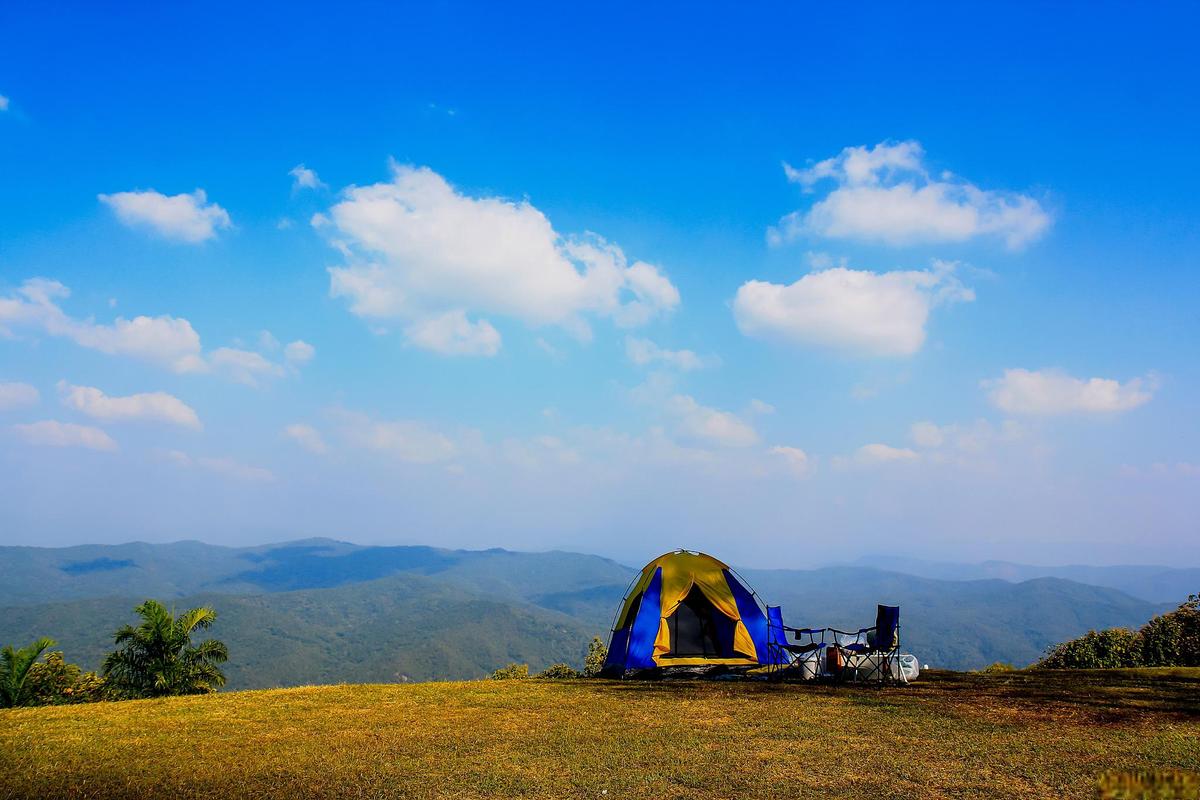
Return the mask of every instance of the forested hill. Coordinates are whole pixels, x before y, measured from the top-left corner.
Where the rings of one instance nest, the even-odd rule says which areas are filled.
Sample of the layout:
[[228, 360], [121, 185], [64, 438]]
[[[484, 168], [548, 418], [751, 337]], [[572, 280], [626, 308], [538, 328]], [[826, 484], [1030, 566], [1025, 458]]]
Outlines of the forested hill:
[[[111, 643], [111, 631], [133, 619], [132, 606], [149, 596], [180, 608], [201, 604], [214, 606], [220, 615], [212, 633], [230, 644], [229, 686], [239, 688], [346, 681], [399, 681], [480, 677], [508, 661], [529, 662], [535, 669], [557, 661], [579, 662], [591, 635], [605, 635], [634, 570], [602, 557], [562, 552], [463, 551], [424, 547], [365, 547], [327, 540], [309, 540], [254, 548], [225, 548], [194, 542], [61, 548], [0, 547], [0, 643], [22, 643], [42, 634], [55, 638], [69, 659], [94, 669]], [[782, 606], [790, 625], [870, 626], [876, 602], [901, 604], [903, 649], [917, 653], [923, 662], [946, 668], [976, 668], [998, 660], [1026, 665], [1049, 645], [1094, 628], [1139, 625], [1164, 608], [1113, 590], [1052, 578], [1015, 583], [1001, 580], [946, 581], [859, 567], [840, 567], [815, 570], [743, 570], [744, 577], [765, 601]]]

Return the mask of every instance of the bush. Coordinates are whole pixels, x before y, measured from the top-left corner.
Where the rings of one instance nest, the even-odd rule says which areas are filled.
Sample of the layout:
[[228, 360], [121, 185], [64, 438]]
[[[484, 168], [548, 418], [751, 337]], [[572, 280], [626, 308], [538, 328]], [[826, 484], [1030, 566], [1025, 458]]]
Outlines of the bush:
[[84, 672], [77, 665], [65, 662], [62, 651], [46, 653], [43, 661], [32, 664], [26, 679], [30, 705], [50, 705], [91, 702], [107, 699], [108, 691], [105, 679], [94, 672]]
[[608, 654], [608, 649], [603, 640], [598, 636], [593, 638], [589, 644], [587, 653], [584, 664], [583, 676], [590, 678], [599, 676], [602, 670]]
[[1047, 669], [1101, 669], [1139, 666], [1141, 662], [1141, 652], [1137, 634], [1125, 628], [1114, 628], [1102, 631], [1090, 631], [1082, 637], [1059, 644], [1050, 650], [1036, 666]]
[[512, 663], [502, 668], [495, 670], [490, 677], [493, 680], [501, 680], [524, 679], [529, 678], [529, 669], [528, 664], [521, 664]]
[[582, 673], [565, 663], [557, 663], [550, 666], [535, 676], [540, 679], [576, 679], [582, 677]]

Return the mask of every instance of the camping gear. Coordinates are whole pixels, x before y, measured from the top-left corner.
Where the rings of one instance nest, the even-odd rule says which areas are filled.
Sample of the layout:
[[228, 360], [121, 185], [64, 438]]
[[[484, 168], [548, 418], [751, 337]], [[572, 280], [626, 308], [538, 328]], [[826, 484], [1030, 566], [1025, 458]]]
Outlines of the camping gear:
[[[827, 644], [825, 640], [825, 629], [792, 628], [784, 625], [780, 606], [767, 606], [768, 630], [768, 644], [772, 651], [772, 668], [769, 674], [773, 677], [798, 677], [804, 680], [815, 678], [822, 672], [821, 660]], [[788, 644], [787, 633], [792, 633], [795, 644]]]
[[663, 670], [682, 667], [711, 672], [766, 666], [784, 660], [783, 652], [768, 645], [768, 622], [755, 596], [727, 565], [706, 554], [680, 550], [663, 555], [646, 565], [628, 590], [615, 620], [603, 674], [614, 678], [635, 675], [661, 675]]
[[902, 682], [906, 681], [903, 670], [893, 670], [892, 663], [898, 657], [899, 637], [899, 607], [878, 605], [876, 623], [873, 627], [861, 629], [854, 633], [832, 629], [837, 643], [837, 649], [845, 652], [845, 660], [839, 673], [843, 679], [869, 680], [886, 680], [894, 677]]

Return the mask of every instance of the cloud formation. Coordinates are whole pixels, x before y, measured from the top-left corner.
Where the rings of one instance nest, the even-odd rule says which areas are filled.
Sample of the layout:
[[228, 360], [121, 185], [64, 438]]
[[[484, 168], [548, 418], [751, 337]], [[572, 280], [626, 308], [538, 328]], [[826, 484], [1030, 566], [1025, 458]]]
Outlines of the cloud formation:
[[702, 357], [690, 350], [671, 350], [660, 347], [651, 340], [629, 336], [625, 340], [625, 348], [626, 356], [630, 362], [638, 366], [649, 366], [658, 364], [682, 371], [691, 371], [717, 365], [720, 361], [715, 357]]
[[230, 228], [232, 224], [229, 214], [218, 204], [209, 202], [203, 189], [196, 189], [193, 193], [167, 196], [153, 190], [122, 192], [98, 195], [98, 199], [112, 209], [123, 224], [132, 227], [146, 227], [168, 239], [197, 245], [216, 236], [218, 230]]
[[1153, 379], [1136, 378], [1123, 383], [1113, 379], [1096, 378], [1082, 379], [1073, 377], [1059, 370], [1047, 369], [1033, 371], [1024, 369], [1007, 369], [1000, 378], [982, 381], [981, 385], [987, 391], [990, 402], [997, 408], [1008, 413], [1023, 415], [1054, 415], [1078, 413], [1091, 414], [1115, 414], [1136, 408], [1150, 401], [1155, 388]]
[[634, 327], [679, 305], [678, 291], [658, 268], [641, 261], [629, 262], [619, 247], [595, 236], [564, 237], [555, 230], [546, 216], [529, 202], [462, 194], [431, 169], [394, 165], [391, 181], [347, 189], [328, 214], [314, 217], [315, 226], [328, 230], [331, 241], [342, 249], [348, 264], [330, 269], [332, 296], [346, 298], [353, 313], [368, 318], [402, 320], [411, 343], [442, 353], [458, 355], [493, 355], [500, 347], [500, 335], [488, 321], [471, 315], [494, 314], [513, 318], [532, 326], [559, 325], [582, 339], [591, 335], [587, 317], [609, 318], [619, 326]]
[[791, 473], [797, 477], [807, 477], [811, 474], [812, 468], [811, 460], [806, 452], [798, 448], [787, 446], [774, 446], [769, 449], [769, 454], [781, 459]]
[[960, 242], [983, 236], [1001, 237], [1010, 249], [1019, 249], [1040, 237], [1051, 224], [1051, 216], [1034, 197], [1017, 193], [982, 189], [946, 171], [932, 176], [924, 163], [924, 152], [918, 141], [883, 142], [871, 147], [847, 147], [839, 154], [800, 170], [784, 164], [786, 178], [809, 192], [827, 181], [835, 187], [806, 211], [795, 211], [783, 217], [769, 233], [769, 240], [775, 243], [811, 236], [881, 242], [892, 246], [925, 243]]
[[431, 464], [451, 461], [459, 452], [459, 448], [450, 437], [417, 420], [377, 420], [358, 412], [342, 411], [338, 415], [343, 424], [343, 434], [349, 443], [361, 448], [386, 454], [404, 462], [420, 464]]
[[284, 435], [295, 442], [303, 448], [315, 454], [324, 454], [327, 450], [327, 446], [323, 438], [316, 429], [307, 424], [295, 423], [284, 427]]
[[326, 184], [320, 180], [316, 172], [301, 163], [291, 169], [288, 174], [293, 177], [293, 193], [302, 189], [317, 189], [326, 187]]
[[185, 467], [195, 467], [228, 478], [241, 482], [252, 483], [274, 482], [275, 478], [274, 473], [265, 468], [245, 464], [229, 457], [198, 457], [194, 458], [181, 451], [173, 450], [166, 453], [167, 457], [176, 464]]
[[[157, 365], [178, 373], [217, 373], [254, 387], [264, 378], [284, 375], [284, 368], [259, 353], [238, 348], [223, 347], [206, 354], [202, 350], [200, 337], [188, 320], [165, 315], [156, 317], [140, 316], [130, 319], [119, 317], [111, 324], [98, 323], [91, 319], [78, 319], [67, 314], [57, 302], [70, 296], [70, 290], [59, 282], [42, 278], [27, 280], [9, 297], [0, 296], [0, 335], [11, 335], [9, 328], [25, 327], [56, 337], [66, 338], [83, 347], [111, 355], [126, 356]], [[316, 349], [298, 339], [283, 350], [290, 366], [298, 367], [311, 358]], [[275, 350], [279, 345], [268, 332], [260, 338], [260, 346]]]
[[913, 450], [906, 448], [898, 448], [880, 443], [872, 443], [860, 447], [856, 452], [855, 456], [860, 463], [869, 464], [879, 464], [892, 462], [911, 461], [919, 458], [919, 454]]
[[120, 397], [110, 397], [96, 387], [74, 386], [60, 380], [58, 387], [63, 405], [92, 418], [106, 422], [131, 421], [156, 421], [197, 430], [203, 427], [195, 410], [174, 396], [163, 392], [141, 393]]
[[677, 431], [687, 439], [725, 447], [747, 447], [758, 443], [759, 437], [755, 428], [733, 413], [702, 405], [689, 395], [676, 394], [667, 399], [665, 410], [675, 421]]
[[36, 388], [28, 384], [17, 382], [0, 383], [0, 411], [8, 410], [32, 406], [39, 402], [40, 394]]
[[754, 279], [741, 285], [734, 299], [733, 308], [738, 327], [744, 335], [871, 356], [910, 356], [918, 351], [926, 339], [926, 325], [931, 309], [942, 304], [974, 301], [974, 293], [954, 276], [955, 263], [936, 261], [930, 270], [897, 271], [881, 273], [837, 267], [807, 274], [788, 286]]
[[50, 420], [45, 420], [32, 423], [13, 425], [13, 430], [28, 443], [37, 446], [64, 447], [78, 447], [101, 451], [117, 451], [117, 444], [108, 434], [98, 428]]

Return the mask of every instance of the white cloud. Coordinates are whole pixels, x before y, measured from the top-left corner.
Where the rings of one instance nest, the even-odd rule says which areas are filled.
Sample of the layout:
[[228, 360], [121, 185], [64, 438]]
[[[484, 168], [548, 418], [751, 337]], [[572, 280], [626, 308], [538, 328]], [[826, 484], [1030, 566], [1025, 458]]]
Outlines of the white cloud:
[[0, 95], [0, 112], [3, 112], [9, 110], [10, 104], [10, 99], [4, 95]]
[[317, 430], [310, 425], [299, 423], [289, 425], [284, 428], [284, 434], [306, 450], [316, 454], [323, 454], [328, 451], [326, 444]]
[[36, 388], [27, 384], [16, 382], [0, 383], [0, 411], [32, 406], [39, 402], [40, 394]]
[[34, 445], [60, 447], [76, 447], [104, 451], [115, 451], [118, 445], [108, 434], [98, 428], [49, 420], [45, 420], [33, 423], [14, 425], [13, 430], [27, 442]]
[[784, 164], [786, 177], [809, 192], [824, 181], [833, 181], [834, 189], [807, 210], [788, 213], [768, 235], [773, 243], [808, 235], [884, 242], [893, 246], [927, 242], [959, 242], [981, 236], [1001, 236], [1009, 248], [1018, 249], [1041, 236], [1051, 223], [1051, 216], [1034, 197], [1017, 193], [982, 189], [947, 172], [931, 177], [924, 164], [924, 153], [918, 141], [884, 142], [872, 147], [847, 147], [838, 155], [801, 170]]
[[228, 457], [201, 457], [193, 458], [184, 452], [176, 450], [171, 450], [166, 453], [167, 458], [180, 466], [189, 467], [196, 467], [225, 477], [244, 482], [254, 483], [263, 482], [271, 482], [275, 480], [275, 475], [268, 469], [244, 464]]
[[772, 446], [768, 452], [772, 455], [782, 459], [789, 471], [798, 477], [806, 477], [811, 473], [812, 467], [810, 459], [806, 452], [798, 448], [786, 446]]
[[989, 399], [994, 406], [1008, 413], [1027, 415], [1049, 415], [1079, 413], [1109, 414], [1127, 411], [1149, 402], [1155, 389], [1153, 378], [1136, 378], [1123, 383], [1116, 380], [1099, 378], [1079, 379], [1055, 369], [1037, 370], [1007, 369], [1001, 378], [982, 381], [981, 386], [988, 391]]
[[25, 281], [12, 297], [0, 297], [0, 330], [6, 325], [26, 325], [39, 329], [52, 336], [70, 339], [80, 346], [113, 355], [127, 356], [158, 364], [180, 373], [203, 371], [206, 367], [201, 356], [200, 338], [187, 320], [164, 315], [156, 317], [138, 316], [130, 320], [120, 317], [109, 325], [71, 318], [55, 302], [69, 296], [69, 290], [59, 282], [41, 278], [34, 278]]
[[920, 454], [908, 448], [898, 448], [879, 443], [872, 443], [860, 447], [856, 452], [856, 457], [859, 462], [869, 464], [917, 460]]
[[775, 406], [759, 399], [752, 399], [748, 405], [748, 413], [755, 415], [767, 415], [774, 414], [776, 410]]
[[918, 352], [926, 338], [925, 328], [931, 309], [944, 303], [973, 301], [974, 294], [954, 277], [955, 263], [936, 261], [930, 270], [876, 273], [837, 267], [807, 274], [788, 286], [755, 280], [744, 283], [735, 296], [733, 308], [738, 327], [745, 335], [829, 348], [868, 356], [907, 356]]
[[193, 409], [174, 396], [163, 392], [142, 393], [121, 397], [109, 397], [96, 387], [73, 386], [60, 381], [58, 386], [63, 404], [95, 419], [108, 422], [138, 420], [158, 421], [198, 430], [202, 427], [198, 416]]
[[233, 348], [223, 347], [215, 350], [209, 355], [208, 360], [214, 370], [226, 375], [235, 381], [250, 386], [258, 386], [261, 379], [280, 376], [284, 371], [280, 366], [256, 352]]
[[626, 337], [625, 344], [626, 356], [634, 365], [643, 366], [661, 364], [683, 371], [690, 371], [717, 365], [720, 361], [714, 357], [702, 357], [690, 350], [671, 350], [660, 347], [649, 339]]
[[991, 450], [996, 444], [1011, 443], [1023, 439], [1027, 432], [1021, 424], [1012, 420], [1006, 420], [997, 427], [987, 420], [980, 419], [972, 423], [957, 423], [940, 426], [928, 421], [920, 421], [910, 426], [910, 438], [916, 446], [926, 451], [943, 451], [943, 455], [934, 460], [946, 461], [945, 455], [947, 451], [956, 451], [963, 454], [978, 455]]
[[231, 220], [226, 210], [214, 203], [208, 203], [205, 191], [198, 189], [192, 193], [167, 196], [153, 190], [124, 192], [97, 195], [100, 200], [114, 210], [119, 220], [126, 225], [149, 227], [166, 238], [194, 244], [213, 238], [218, 230], [231, 228]]
[[677, 429], [685, 437], [721, 446], [732, 447], [746, 447], [756, 444], [759, 440], [758, 434], [753, 427], [733, 413], [701, 405], [692, 396], [677, 394], [669, 398], [665, 407], [668, 414], [675, 419]]
[[[467, 314], [507, 315], [534, 326], [558, 325], [581, 338], [589, 337], [586, 316], [606, 317], [623, 326], [638, 325], [679, 305], [679, 293], [657, 267], [641, 262], [629, 263], [620, 248], [597, 237], [563, 238], [544, 215], [527, 201], [512, 201], [497, 197], [473, 197], [460, 193], [431, 169], [394, 165], [391, 181], [347, 189], [328, 215], [314, 215], [313, 225], [330, 231], [331, 240], [346, 256], [348, 265], [330, 269], [332, 296], [346, 298], [352, 312], [364, 317], [401, 319], [413, 324], [409, 335], [418, 335], [415, 344], [436, 349], [447, 341], [428, 332], [428, 320], [452, 313], [465, 323]], [[468, 342], [441, 350], [477, 354], [493, 346], [486, 320], [473, 321], [466, 337], [452, 337], [449, 342]]]
[[315, 347], [301, 340], [295, 340], [287, 345], [284, 349], [284, 356], [286, 361], [293, 366], [297, 366], [308, 363], [315, 355], [316, 351]]
[[303, 164], [299, 164], [290, 170], [288, 174], [293, 177], [293, 191], [298, 191], [302, 189], [317, 189], [326, 187], [326, 184], [321, 181], [315, 171], [308, 168]]
[[922, 421], [913, 424], [910, 429], [910, 437], [917, 446], [925, 448], [936, 448], [941, 446], [945, 440], [945, 434], [941, 427], [931, 422]]
[[366, 449], [388, 454], [404, 462], [426, 464], [451, 461], [458, 453], [459, 448], [450, 438], [420, 422], [412, 420], [378, 421], [358, 412], [343, 412], [339, 414], [344, 424], [344, 434], [351, 444]]
[[419, 347], [444, 355], [492, 357], [499, 352], [501, 345], [501, 334], [486, 320], [470, 321], [463, 310], [454, 310], [435, 316], [418, 319], [405, 328], [406, 337], [409, 342]]

